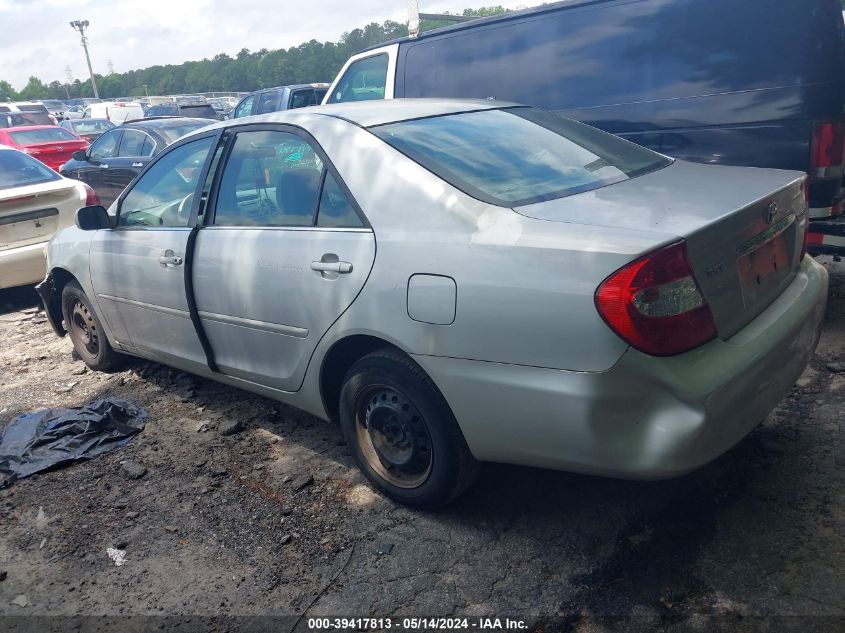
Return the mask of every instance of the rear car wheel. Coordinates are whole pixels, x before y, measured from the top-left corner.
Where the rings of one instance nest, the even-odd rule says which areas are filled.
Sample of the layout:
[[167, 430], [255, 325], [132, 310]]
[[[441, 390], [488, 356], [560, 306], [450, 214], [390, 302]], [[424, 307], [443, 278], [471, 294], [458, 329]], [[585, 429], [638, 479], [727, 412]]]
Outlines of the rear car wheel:
[[354, 364], [347, 373], [340, 395], [340, 422], [345, 437], [361, 470], [378, 489], [395, 501], [416, 508], [430, 509], [446, 504], [470, 486], [478, 473], [478, 464], [472, 456], [458, 425], [442, 394], [421, 368], [405, 354], [393, 349], [383, 349], [369, 354]]
[[71, 281], [62, 289], [62, 311], [65, 327], [68, 332], [75, 350], [90, 369], [100, 371], [113, 371], [120, 368], [125, 363], [126, 357], [113, 349], [106, 337], [99, 318], [94, 311], [89, 299], [77, 282]]

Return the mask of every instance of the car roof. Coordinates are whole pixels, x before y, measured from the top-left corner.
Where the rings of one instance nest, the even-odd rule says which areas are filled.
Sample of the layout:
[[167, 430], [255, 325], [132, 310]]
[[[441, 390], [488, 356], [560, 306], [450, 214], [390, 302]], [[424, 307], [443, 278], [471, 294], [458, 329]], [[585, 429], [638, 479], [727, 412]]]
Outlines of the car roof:
[[176, 127], [182, 125], [186, 122], [197, 122], [197, 123], [209, 121], [209, 119], [198, 118], [194, 117], [164, 116], [159, 117], [152, 117], [141, 119], [137, 119], [123, 124], [121, 127], [126, 128], [144, 128], [159, 129], [172, 127]]
[[365, 101], [342, 104], [335, 104], [275, 112], [261, 115], [255, 115], [212, 124], [215, 128], [263, 122], [292, 123], [304, 122], [313, 117], [328, 116], [345, 120], [362, 127], [368, 127], [407, 120], [454, 114], [458, 113], [518, 106], [523, 104], [502, 101], [469, 99], [397, 99]]

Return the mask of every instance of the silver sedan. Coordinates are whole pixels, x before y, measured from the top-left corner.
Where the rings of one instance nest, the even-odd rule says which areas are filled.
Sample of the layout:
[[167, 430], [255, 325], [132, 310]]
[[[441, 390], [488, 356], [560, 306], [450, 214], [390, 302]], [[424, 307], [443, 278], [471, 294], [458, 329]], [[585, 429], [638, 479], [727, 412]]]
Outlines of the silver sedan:
[[360, 468], [376, 487], [399, 502], [418, 507], [440, 506], [470, 486], [480, 461], [506, 462], [628, 478], [665, 478], [688, 472], [719, 456], [746, 435], [788, 391], [814, 352], [826, 303], [827, 271], [805, 254], [807, 207], [802, 173], [692, 164], [663, 156], [587, 126], [524, 106], [488, 101], [396, 100], [320, 107], [224, 122], [189, 135], [155, 158], [111, 206], [80, 209], [75, 226], [58, 233], [49, 247], [48, 276], [39, 288], [57, 334], [68, 333], [82, 360], [92, 369], [113, 370], [129, 355], [144, 357], [282, 401], [340, 424]]

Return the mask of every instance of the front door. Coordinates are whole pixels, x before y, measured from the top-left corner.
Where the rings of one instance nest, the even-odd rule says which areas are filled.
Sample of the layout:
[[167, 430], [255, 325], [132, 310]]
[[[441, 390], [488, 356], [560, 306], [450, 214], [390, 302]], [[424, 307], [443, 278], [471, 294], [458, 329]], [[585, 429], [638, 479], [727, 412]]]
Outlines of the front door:
[[156, 147], [155, 142], [150, 136], [140, 130], [128, 128], [124, 130], [118, 148], [117, 155], [109, 161], [109, 170], [103, 170], [104, 184], [104, 189], [110, 191], [112, 196], [116, 199], [126, 187], [143, 169], [149, 161]]
[[310, 357], [321, 337], [354, 300], [365, 283], [375, 258], [375, 240], [346, 189], [314, 141], [285, 128], [238, 132], [221, 175], [214, 202], [197, 237], [194, 265], [193, 286], [198, 314], [220, 372], [281, 390], [294, 391], [300, 388]]
[[153, 358], [190, 371], [206, 368], [206, 356], [190, 317], [185, 284], [185, 267], [186, 251], [198, 198], [195, 194], [217, 135], [208, 135], [185, 143], [162, 155], [135, 183], [119, 203], [117, 227], [98, 232], [91, 244], [90, 265], [92, 283], [102, 314], [119, 342]]
[[105, 185], [106, 180], [104, 174], [110, 167], [110, 160], [115, 157], [122, 133], [122, 129], [113, 129], [102, 134], [91, 146], [87, 152], [87, 161], [77, 163], [76, 173], [72, 175], [92, 187], [105, 207], [109, 207], [117, 196]]

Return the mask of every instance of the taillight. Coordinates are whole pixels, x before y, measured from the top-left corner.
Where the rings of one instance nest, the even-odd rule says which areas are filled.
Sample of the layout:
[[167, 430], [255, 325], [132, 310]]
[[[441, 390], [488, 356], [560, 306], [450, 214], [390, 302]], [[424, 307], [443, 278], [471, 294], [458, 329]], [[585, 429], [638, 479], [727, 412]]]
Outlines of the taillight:
[[806, 175], [802, 180], [801, 184], [804, 200], [804, 207], [799, 217], [800, 219], [799, 225], [803, 230], [803, 238], [799, 262], [803, 259], [807, 252], [808, 245], [809, 231], [810, 228], [808, 219], [809, 213], [809, 186]]
[[687, 257], [686, 242], [679, 241], [633, 261], [611, 275], [597, 288], [595, 301], [599, 314], [620, 337], [635, 348], [652, 355], [667, 356], [678, 354], [698, 346], [714, 337], [716, 330], [712, 315], [696, 281]]
[[813, 138], [811, 160], [812, 168], [821, 169], [836, 167], [841, 167], [845, 161], [845, 122], [824, 122], [815, 124], [813, 132]]
[[85, 183], [81, 183], [86, 191], [86, 199], [85, 206], [100, 205], [101, 202], [97, 194], [94, 189]]

